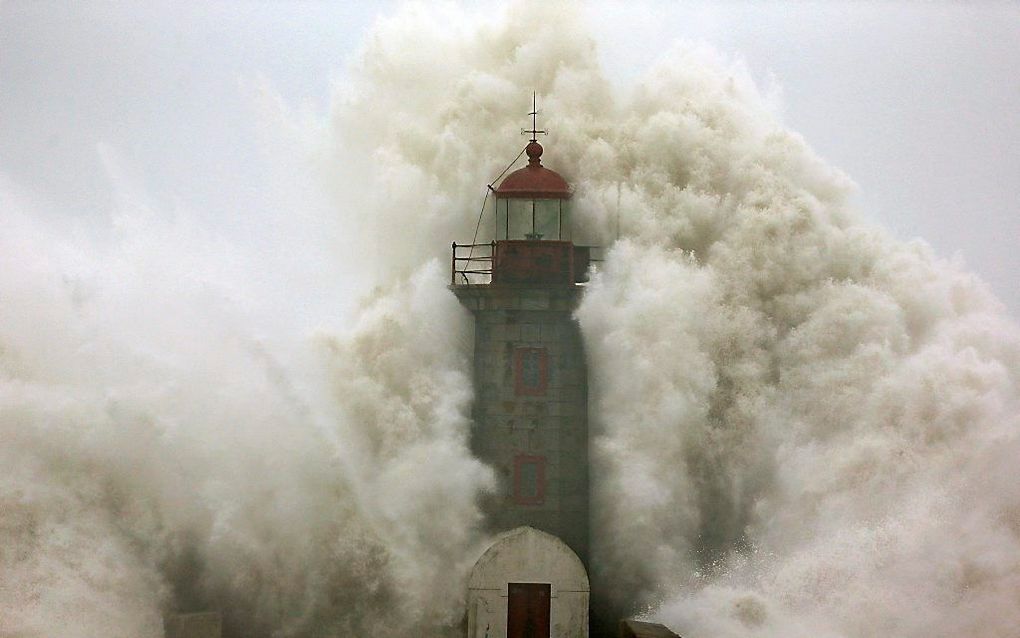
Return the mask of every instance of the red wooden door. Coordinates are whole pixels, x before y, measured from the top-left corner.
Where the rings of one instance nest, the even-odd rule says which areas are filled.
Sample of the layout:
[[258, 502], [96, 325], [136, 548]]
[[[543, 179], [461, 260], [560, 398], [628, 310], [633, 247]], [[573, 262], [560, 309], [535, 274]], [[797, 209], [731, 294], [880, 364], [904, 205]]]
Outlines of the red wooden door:
[[507, 638], [550, 638], [550, 584], [522, 583], [510, 583], [508, 587], [509, 591], [507, 631]]

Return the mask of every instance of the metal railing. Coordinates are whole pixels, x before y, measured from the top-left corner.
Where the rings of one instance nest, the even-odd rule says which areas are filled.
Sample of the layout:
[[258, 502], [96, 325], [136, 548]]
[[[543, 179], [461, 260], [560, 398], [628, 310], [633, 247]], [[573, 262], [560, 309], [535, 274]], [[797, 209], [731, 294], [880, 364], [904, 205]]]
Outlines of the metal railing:
[[[466, 284], [486, 284], [491, 282], [493, 269], [493, 257], [495, 250], [495, 242], [476, 244], [459, 244], [453, 241], [452, 246], [451, 271], [451, 285]], [[467, 254], [463, 255], [465, 249], [467, 249]]]

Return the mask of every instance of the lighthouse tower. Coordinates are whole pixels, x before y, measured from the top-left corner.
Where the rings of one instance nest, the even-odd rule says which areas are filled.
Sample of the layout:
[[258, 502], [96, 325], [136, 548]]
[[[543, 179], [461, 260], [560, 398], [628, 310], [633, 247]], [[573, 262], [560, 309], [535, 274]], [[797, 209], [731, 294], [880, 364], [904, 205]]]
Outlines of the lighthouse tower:
[[475, 317], [474, 356], [475, 396], [471, 442], [474, 453], [496, 470], [500, 487], [483, 505], [491, 531], [500, 533], [476, 565], [470, 579], [468, 601], [468, 636], [474, 638], [588, 636], [589, 471], [588, 461], [587, 374], [581, 339], [572, 314], [580, 297], [580, 284], [587, 279], [589, 249], [571, 242], [571, 190], [564, 177], [542, 165], [543, 148], [536, 138], [541, 134], [534, 119], [527, 147], [528, 165], [510, 174], [494, 190], [495, 214], [491, 216], [491, 243], [453, 245], [451, 289]]

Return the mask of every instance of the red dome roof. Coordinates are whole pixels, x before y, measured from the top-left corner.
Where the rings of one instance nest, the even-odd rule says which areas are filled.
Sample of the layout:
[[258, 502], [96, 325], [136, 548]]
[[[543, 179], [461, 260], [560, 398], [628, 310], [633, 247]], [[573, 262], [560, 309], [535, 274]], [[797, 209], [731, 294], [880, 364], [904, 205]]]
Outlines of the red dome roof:
[[535, 141], [531, 141], [525, 150], [529, 158], [529, 165], [511, 173], [504, 179], [495, 192], [496, 198], [555, 198], [562, 199], [571, 198], [572, 192], [566, 180], [556, 172], [541, 166], [540, 158], [543, 151], [542, 145]]

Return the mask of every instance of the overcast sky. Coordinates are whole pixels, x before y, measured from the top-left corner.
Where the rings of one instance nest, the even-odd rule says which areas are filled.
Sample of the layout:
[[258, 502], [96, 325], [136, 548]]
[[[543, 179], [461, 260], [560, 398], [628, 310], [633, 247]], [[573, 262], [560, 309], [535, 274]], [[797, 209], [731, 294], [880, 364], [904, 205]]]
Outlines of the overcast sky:
[[[705, 41], [722, 52], [743, 59], [761, 85], [781, 87], [783, 121], [860, 185], [859, 208], [902, 238], [924, 237], [942, 257], [958, 255], [988, 282], [1016, 318], [1020, 315], [1020, 238], [1020, 3], [766, 3], [590, 2], [585, 9], [610, 79], [624, 89], [676, 39]], [[344, 82], [346, 65], [377, 16], [393, 10], [394, 2], [291, 2], [55, 3], [0, 0], [0, 186], [28, 192], [42, 215], [103, 219], [111, 207], [108, 154], [117, 155], [157, 202], [228, 217], [268, 204], [262, 186], [268, 168], [260, 151], [255, 89], [264, 79], [289, 102], [325, 114], [333, 85]], [[470, 11], [494, 11], [474, 4]]]

